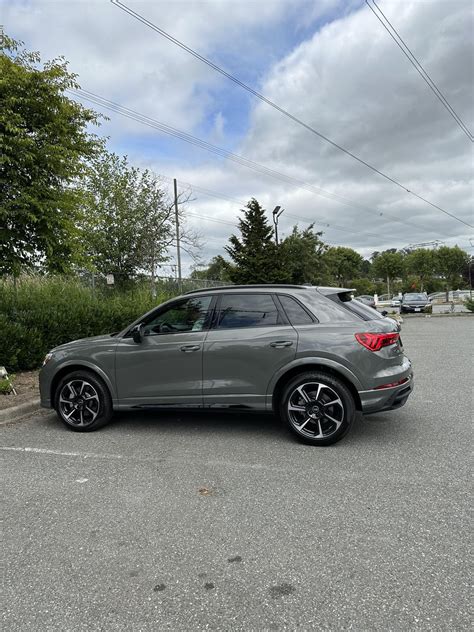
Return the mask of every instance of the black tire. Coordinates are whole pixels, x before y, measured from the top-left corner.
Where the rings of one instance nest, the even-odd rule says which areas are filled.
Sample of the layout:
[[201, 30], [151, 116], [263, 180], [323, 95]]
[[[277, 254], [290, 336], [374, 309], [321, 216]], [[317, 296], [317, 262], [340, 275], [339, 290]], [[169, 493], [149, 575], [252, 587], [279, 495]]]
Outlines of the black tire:
[[92, 372], [85, 370], [78, 370], [65, 375], [60, 381], [56, 389], [54, 397], [54, 407], [58, 416], [65, 425], [70, 429], [77, 432], [88, 432], [96, 430], [108, 423], [113, 415], [112, 400], [108, 389], [102, 379]]
[[329, 374], [317, 371], [312, 371], [299, 374], [288, 382], [283, 391], [279, 405], [279, 416], [286, 421], [290, 430], [302, 442], [317, 446], [327, 446], [335, 443], [340, 440], [348, 433], [352, 426], [355, 418], [356, 410], [354, 399], [348, 387], [339, 379]]

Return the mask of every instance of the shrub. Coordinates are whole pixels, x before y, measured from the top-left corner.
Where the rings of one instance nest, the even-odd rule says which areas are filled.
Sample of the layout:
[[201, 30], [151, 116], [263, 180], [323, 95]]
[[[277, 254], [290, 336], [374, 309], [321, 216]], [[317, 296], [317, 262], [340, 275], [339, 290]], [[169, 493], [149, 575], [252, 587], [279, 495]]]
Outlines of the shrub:
[[466, 307], [470, 312], [474, 312], [474, 299], [470, 298], [467, 298], [464, 302], [464, 304]]
[[6, 280], [0, 282], [0, 365], [5, 365], [8, 371], [27, 370], [39, 367], [46, 352], [57, 345], [77, 339], [121, 330], [143, 313], [172, 296], [169, 292], [163, 291], [153, 300], [147, 288], [140, 286], [128, 291], [120, 292], [114, 289], [106, 289], [93, 291], [74, 279], [54, 277], [43, 278], [33, 277], [24, 277], [18, 280], [16, 293], [12, 281]]

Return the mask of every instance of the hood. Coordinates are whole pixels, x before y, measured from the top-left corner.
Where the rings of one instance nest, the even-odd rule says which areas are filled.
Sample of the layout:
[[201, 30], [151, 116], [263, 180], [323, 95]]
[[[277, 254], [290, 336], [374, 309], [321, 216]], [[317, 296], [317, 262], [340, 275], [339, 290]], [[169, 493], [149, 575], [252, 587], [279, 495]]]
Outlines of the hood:
[[74, 347], [78, 347], [82, 345], [89, 344], [92, 342], [99, 344], [102, 342], [106, 342], [110, 343], [111, 339], [117, 334], [113, 333], [111, 334], [105, 334], [91, 337], [83, 338], [71, 341], [58, 346], [51, 350], [52, 352], [65, 349], [69, 349]]

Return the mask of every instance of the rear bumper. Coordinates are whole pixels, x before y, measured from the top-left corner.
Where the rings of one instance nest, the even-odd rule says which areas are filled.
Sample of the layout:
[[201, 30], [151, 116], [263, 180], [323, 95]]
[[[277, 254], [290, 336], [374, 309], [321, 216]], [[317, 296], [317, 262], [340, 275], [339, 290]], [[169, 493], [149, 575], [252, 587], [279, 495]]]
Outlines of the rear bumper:
[[397, 409], [404, 405], [414, 388], [413, 372], [408, 377], [408, 381], [396, 387], [383, 389], [376, 389], [365, 391], [360, 391], [359, 394], [361, 402], [363, 414], [369, 414]]

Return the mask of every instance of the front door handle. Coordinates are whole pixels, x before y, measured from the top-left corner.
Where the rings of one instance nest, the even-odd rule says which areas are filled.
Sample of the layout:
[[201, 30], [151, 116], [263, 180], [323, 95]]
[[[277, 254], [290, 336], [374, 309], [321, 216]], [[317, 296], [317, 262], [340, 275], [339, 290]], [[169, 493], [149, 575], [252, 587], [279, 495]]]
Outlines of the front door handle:
[[180, 346], [180, 350], [186, 353], [192, 352], [200, 350], [200, 345], [185, 345], [181, 347]]
[[277, 341], [270, 343], [270, 346], [277, 348], [289, 347], [293, 345], [293, 342], [291, 341]]

